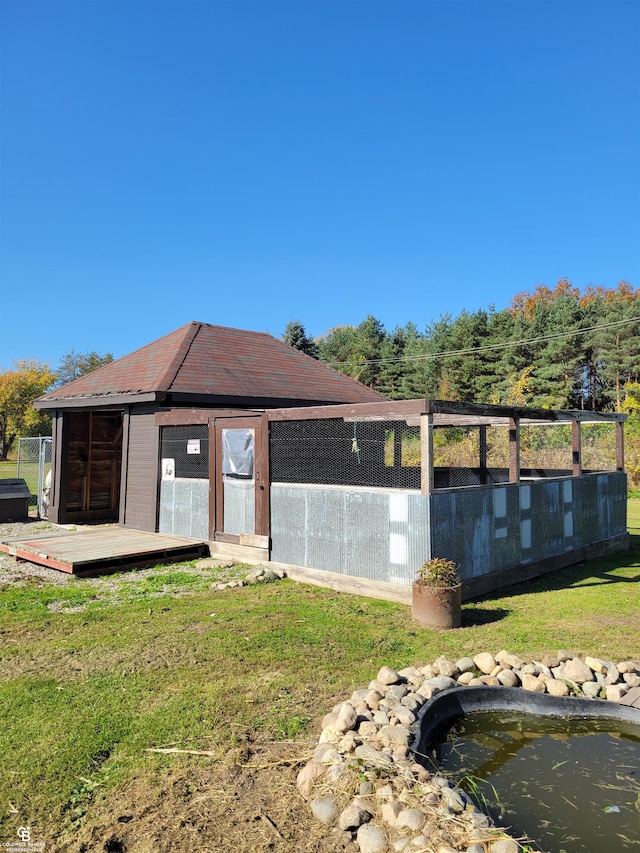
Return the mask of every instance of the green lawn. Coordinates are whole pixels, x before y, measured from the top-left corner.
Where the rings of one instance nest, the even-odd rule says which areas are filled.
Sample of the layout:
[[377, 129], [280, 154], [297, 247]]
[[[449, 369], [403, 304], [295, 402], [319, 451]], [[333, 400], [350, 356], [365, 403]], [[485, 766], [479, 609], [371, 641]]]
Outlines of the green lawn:
[[[640, 535], [630, 553], [570, 568], [464, 606], [464, 628], [440, 634], [422, 628], [411, 620], [409, 607], [349, 596], [285, 580], [276, 584], [219, 592], [190, 567], [165, 567], [159, 577], [142, 579], [135, 573], [124, 574], [117, 590], [71, 578], [64, 587], [38, 581], [0, 587], [0, 753], [7, 763], [0, 779], [0, 838], [9, 837], [17, 821], [39, 828], [39, 840], [72, 835], [88, 820], [98, 791], [102, 802], [134, 779], [153, 779], [176, 766], [177, 757], [145, 752], [147, 748], [177, 743], [212, 752], [214, 761], [226, 767], [242, 761], [248, 742], [298, 740], [311, 744], [321, 716], [340, 700], [373, 678], [382, 664], [394, 666], [425, 665], [444, 653], [452, 658], [505, 648], [528, 659], [561, 648], [611, 659], [640, 658], [640, 619], [637, 584], [640, 579]], [[630, 525], [640, 526], [640, 500], [630, 505]]]

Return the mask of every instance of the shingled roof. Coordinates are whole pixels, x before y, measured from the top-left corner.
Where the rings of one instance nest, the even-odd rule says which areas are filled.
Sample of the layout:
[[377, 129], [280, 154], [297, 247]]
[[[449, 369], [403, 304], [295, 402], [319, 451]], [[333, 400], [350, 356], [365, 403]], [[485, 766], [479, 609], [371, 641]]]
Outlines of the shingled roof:
[[377, 402], [387, 398], [371, 389], [292, 348], [268, 334], [195, 322], [191, 322], [169, 334], [131, 353], [38, 398], [34, 405], [39, 408], [52, 408], [123, 404], [137, 402], [160, 402], [167, 404], [282, 406], [306, 404]]

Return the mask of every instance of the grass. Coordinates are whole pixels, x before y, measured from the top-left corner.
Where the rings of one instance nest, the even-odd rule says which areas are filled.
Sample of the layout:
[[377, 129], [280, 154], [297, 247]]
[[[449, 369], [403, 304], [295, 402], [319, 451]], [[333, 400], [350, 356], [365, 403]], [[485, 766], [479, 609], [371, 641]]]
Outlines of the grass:
[[[220, 765], [241, 764], [251, 743], [297, 739], [311, 744], [322, 716], [356, 687], [368, 684], [383, 664], [400, 667], [430, 663], [442, 653], [452, 658], [505, 648], [528, 659], [562, 648], [611, 659], [640, 658], [640, 617], [637, 592], [640, 579], [640, 535], [634, 535], [634, 551], [568, 569], [464, 605], [464, 628], [439, 634], [422, 628], [411, 620], [409, 607], [345, 595], [288, 581], [219, 592], [210, 586], [217, 573], [203, 574], [190, 565], [160, 567], [155, 574], [130, 572], [115, 579], [71, 580], [61, 586], [36, 580], [0, 587], [0, 753], [5, 758], [0, 784], [0, 839], [14, 837], [14, 824], [38, 827], [38, 840], [69, 837], [88, 820], [97, 799], [104, 801], [137, 778], [154, 780], [184, 762], [205, 760], [147, 752], [149, 748], [178, 744], [208, 751]], [[640, 528], [640, 501], [632, 501], [629, 512], [629, 527]]]

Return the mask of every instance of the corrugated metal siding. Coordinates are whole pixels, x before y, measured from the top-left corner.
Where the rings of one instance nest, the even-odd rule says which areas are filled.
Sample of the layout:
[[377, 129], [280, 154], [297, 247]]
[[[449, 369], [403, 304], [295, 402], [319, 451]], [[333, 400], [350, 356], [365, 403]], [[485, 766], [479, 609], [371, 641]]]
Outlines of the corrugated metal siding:
[[132, 411], [128, 420], [127, 472], [124, 519], [124, 526], [156, 533], [158, 486], [159, 429], [155, 424], [155, 410], [146, 409], [141, 411]]
[[159, 532], [185, 537], [205, 540], [209, 538], [208, 526], [209, 512], [209, 480], [186, 478], [177, 478], [173, 481], [165, 480], [161, 481], [160, 492]]
[[398, 490], [384, 490], [285, 484], [271, 484], [271, 513], [272, 557], [274, 561], [380, 581], [410, 585], [427, 555], [429, 538], [427, 508], [427, 498], [418, 493]]
[[500, 488], [474, 489], [437, 493], [432, 496], [432, 552], [434, 556], [444, 556], [459, 563], [462, 579], [469, 580], [529, 563], [548, 559], [622, 535], [626, 529], [626, 475], [613, 472], [555, 480], [540, 480], [508, 485]]

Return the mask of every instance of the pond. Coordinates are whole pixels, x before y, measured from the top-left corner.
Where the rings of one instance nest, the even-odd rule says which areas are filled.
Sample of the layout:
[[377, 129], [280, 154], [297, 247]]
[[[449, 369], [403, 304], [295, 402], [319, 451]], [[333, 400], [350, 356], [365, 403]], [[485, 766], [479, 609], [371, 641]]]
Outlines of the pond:
[[640, 850], [640, 726], [622, 720], [581, 718], [571, 719], [496, 709], [467, 713], [439, 728], [437, 740], [430, 754], [440, 772], [451, 776], [499, 826], [507, 827], [513, 837], [527, 837], [548, 853], [607, 853], [620, 850]]

